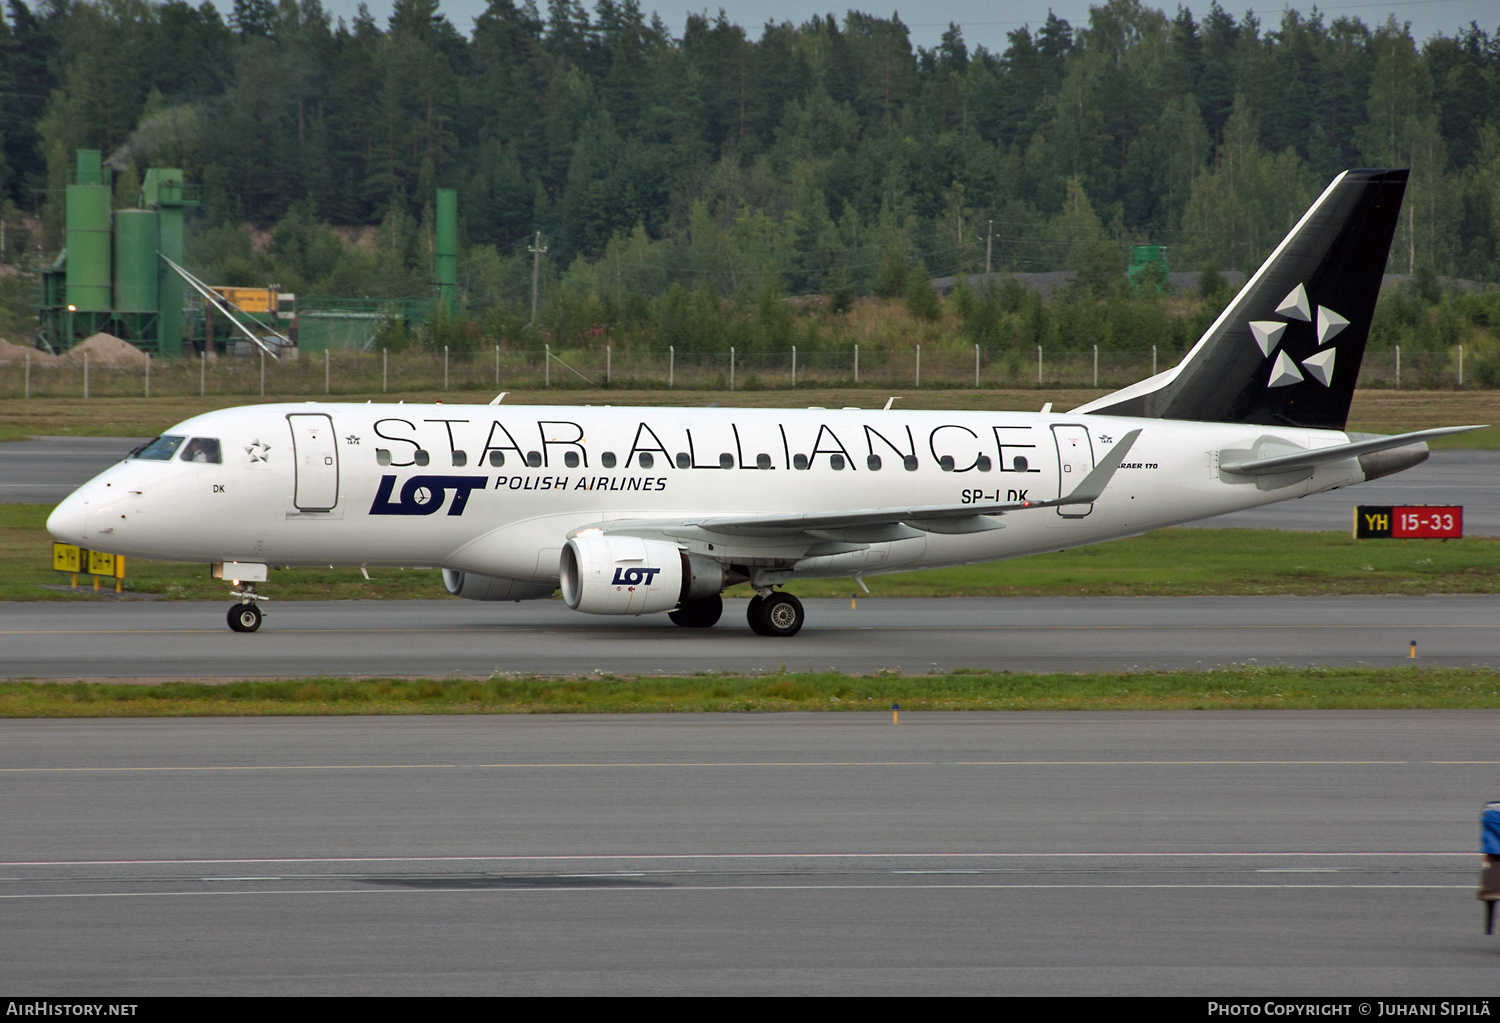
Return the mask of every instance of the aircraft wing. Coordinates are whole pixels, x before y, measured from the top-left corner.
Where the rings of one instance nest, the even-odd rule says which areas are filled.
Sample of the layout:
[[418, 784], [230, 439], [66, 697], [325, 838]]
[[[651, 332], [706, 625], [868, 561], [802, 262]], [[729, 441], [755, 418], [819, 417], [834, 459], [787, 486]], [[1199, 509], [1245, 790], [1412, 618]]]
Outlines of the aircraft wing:
[[656, 520], [618, 520], [596, 523], [568, 534], [573, 537], [587, 530], [629, 535], [656, 535], [713, 534], [727, 538], [783, 538], [787, 540], [830, 541], [836, 544], [865, 544], [915, 537], [924, 532], [956, 534], [978, 532], [1004, 527], [994, 516], [1022, 510], [1091, 503], [1099, 498], [1140, 434], [1140, 428], [1126, 433], [1068, 496], [1053, 500], [996, 503], [927, 505], [786, 514], [761, 514]]

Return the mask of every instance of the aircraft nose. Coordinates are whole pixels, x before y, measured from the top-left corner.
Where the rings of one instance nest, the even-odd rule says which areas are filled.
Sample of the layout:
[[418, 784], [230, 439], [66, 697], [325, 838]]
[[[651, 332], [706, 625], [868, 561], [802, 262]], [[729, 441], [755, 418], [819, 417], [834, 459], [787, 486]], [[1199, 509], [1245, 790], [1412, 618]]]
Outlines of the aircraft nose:
[[80, 492], [75, 492], [60, 503], [49, 516], [46, 525], [47, 531], [58, 540], [77, 545], [83, 544], [86, 538], [86, 502]]

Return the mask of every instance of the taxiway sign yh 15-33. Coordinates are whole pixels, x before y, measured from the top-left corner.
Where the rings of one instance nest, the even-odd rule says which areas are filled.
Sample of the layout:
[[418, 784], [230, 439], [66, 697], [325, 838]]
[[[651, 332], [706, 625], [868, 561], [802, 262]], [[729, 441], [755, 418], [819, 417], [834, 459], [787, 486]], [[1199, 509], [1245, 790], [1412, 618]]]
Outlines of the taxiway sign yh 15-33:
[[712, 627], [722, 615], [722, 590], [740, 582], [753, 586], [748, 625], [760, 635], [792, 636], [804, 625], [803, 607], [784, 587], [798, 578], [862, 576], [1012, 558], [1136, 535], [1152, 529], [1364, 482], [1424, 461], [1427, 438], [1476, 427], [1450, 427], [1394, 436], [1351, 435], [1344, 428], [1407, 178], [1405, 170], [1362, 170], [1337, 177], [1176, 367], [1066, 413], [835, 410], [307, 403], [237, 407], [187, 419], [81, 487], [54, 510], [47, 527], [59, 540], [125, 555], [204, 563], [236, 587], [228, 623], [239, 632], [257, 630], [270, 567], [438, 565], [450, 592], [467, 599], [509, 601], [550, 597], [559, 586], [569, 608], [598, 615], [668, 614], [679, 627]]

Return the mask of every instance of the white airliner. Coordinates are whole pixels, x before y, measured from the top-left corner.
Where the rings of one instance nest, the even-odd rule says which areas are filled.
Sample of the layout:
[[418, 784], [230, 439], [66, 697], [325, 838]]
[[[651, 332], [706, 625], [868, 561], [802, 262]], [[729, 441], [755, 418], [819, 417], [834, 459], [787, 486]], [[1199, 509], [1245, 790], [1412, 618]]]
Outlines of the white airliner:
[[709, 627], [719, 620], [726, 586], [750, 583], [749, 626], [760, 635], [792, 636], [805, 621], [801, 602], [781, 588], [798, 578], [846, 577], [977, 563], [1075, 547], [1358, 483], [1415, 465], [1427, 457], [1425, 438], [1477, 427], [1434, 429], [1389, 438], [1343, 431], [1407, 175], [1390, 171], [1349, 171], [1336, 178], [1177, 367], [1067, 413], [689, 408], [309, 403], [244, 406], [187, 419], [81, 487], [54, 510], [47, 527], [56, 538], [104, 552], [208, 564], [235, 587], [230, 628], [254, 632], [262, 622], [259, 591], [272, 565], [442, 566], [448, 591], [465, 598], [498, 601], [548, 598], [559, 585], [570, 609], [606, 616], [667, 612], [679, 627]]

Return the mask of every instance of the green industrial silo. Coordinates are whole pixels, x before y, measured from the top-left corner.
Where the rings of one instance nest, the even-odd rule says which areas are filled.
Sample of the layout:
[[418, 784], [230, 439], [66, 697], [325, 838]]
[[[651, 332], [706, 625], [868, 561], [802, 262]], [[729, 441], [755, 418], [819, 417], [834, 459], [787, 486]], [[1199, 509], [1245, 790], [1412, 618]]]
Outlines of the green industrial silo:
[[78, 184], [68, 186], [66, 192], [66, 303], [78, 313], [108, 313], [111, 309], [111, 236], [110, 231], [111, 189], [102, 183], [98, 151], [79, 151], [78, 156]]
[[114, 308], [119, 311], [133, 313], [154, 313], [157, 307], [158, 275], [157, 262], [157, 214], [155, 210], [123, 209], [115, 212], [114, 261]]
[[114, 213], [114, 299], [115, 317], [124, 338], [149, 350], [155, 347], [159, 331], [157, 311], [158, 295], [158, 216], [155, 210], [121, 209]]

